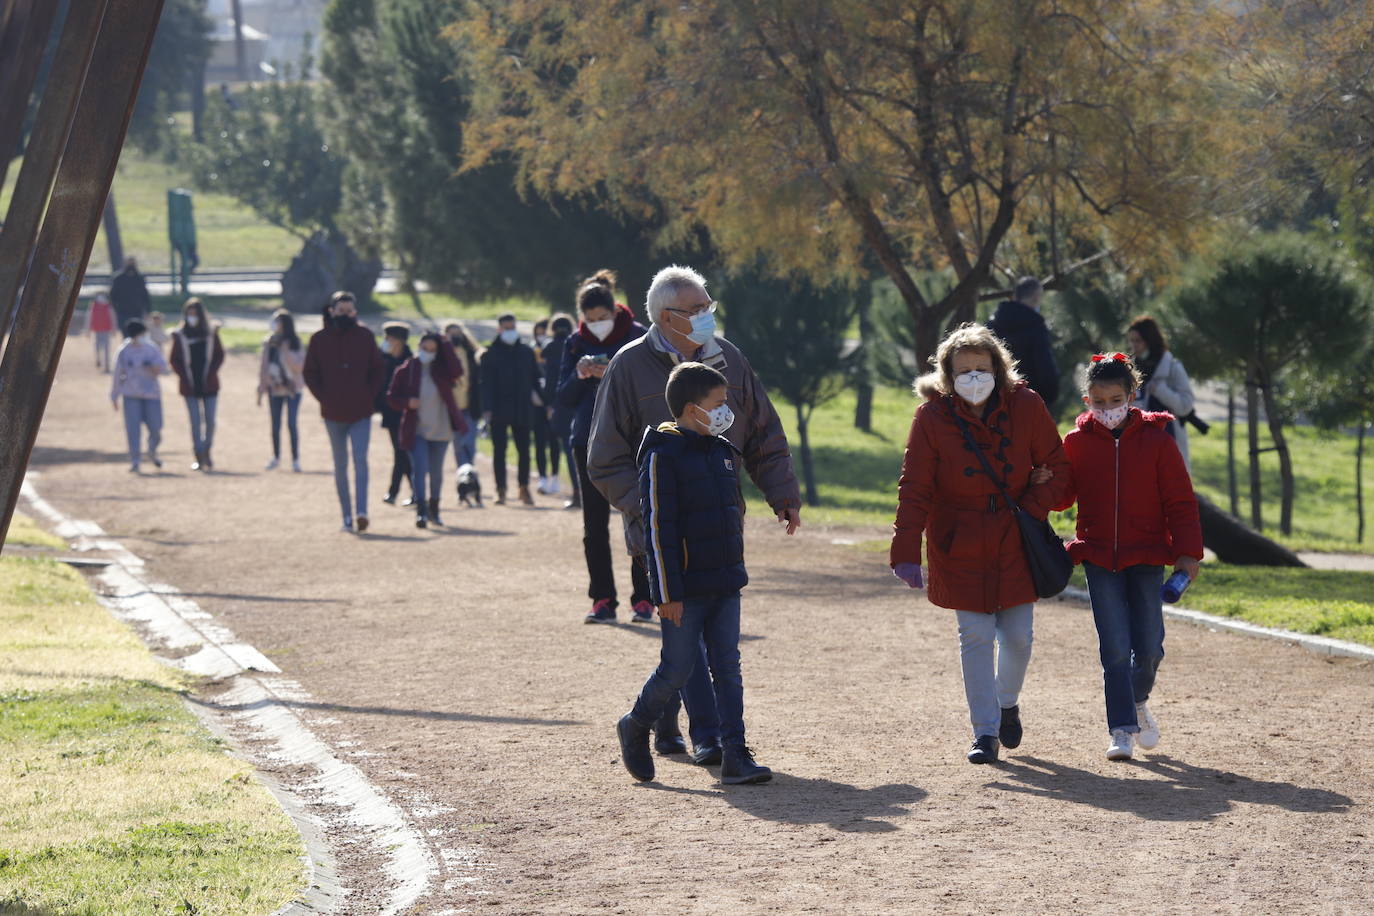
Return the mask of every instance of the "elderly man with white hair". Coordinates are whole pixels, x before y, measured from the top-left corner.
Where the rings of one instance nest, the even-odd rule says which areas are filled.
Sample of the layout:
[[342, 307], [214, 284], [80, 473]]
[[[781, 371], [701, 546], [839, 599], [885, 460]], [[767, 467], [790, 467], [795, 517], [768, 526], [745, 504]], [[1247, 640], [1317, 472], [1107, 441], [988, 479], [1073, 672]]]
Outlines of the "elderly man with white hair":
[[[790, 535], [800, 526], [800, 493], [782, 423], [758, 377], [740, 351], [728, 341], [715, 335], [715, 303], [707, 292], [705, 278], [690, 268], [672, 265], [654, 276], [647, 297], [647, 310], [652, 326], [648, 334], [624, 346], [609, 364], [597, 393], [588, 453], [588, 479], [624, 517], [629, 552], [638, 557], [645, 555], [644, 530], [640, 514], [637, 454], [646, 429], [674, 420], [664, 397], [669, 372], [682, 361], [703, 362], [724, 374], [728, 382], [727, 403], [735, 416], [734, 424], [722, 434], [741, 451], [744, 467]], [[705, 766], [721, 762], [719, 724], [703, 646], [692, 676], [682, 693], [688, 712], [694, 761]], [[685, 751], [677, 723], [677, 707], [674, 702], [657, 725], [655, 747], [661, 754]]]

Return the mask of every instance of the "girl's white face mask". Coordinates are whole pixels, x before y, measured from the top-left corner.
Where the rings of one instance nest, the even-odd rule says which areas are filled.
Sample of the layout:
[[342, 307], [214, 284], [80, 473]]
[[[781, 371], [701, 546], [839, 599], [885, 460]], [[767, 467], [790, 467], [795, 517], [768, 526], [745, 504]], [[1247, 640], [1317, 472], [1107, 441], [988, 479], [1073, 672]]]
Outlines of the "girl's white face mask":
[[597, 321], [587, 322], [587, 329], [599, 340], [604, 341], [612, 331], [615, 323], [614, 319], [606, 319]]
[[1129, 410], [1129, 403], [1115, 408], [1092, 408], [1090, 412], [1092, 417], [1099, 423], [1109, 430], [1117, 428], [1125, 419]]
[[954, 382], [955, 392], [960, 397], [973, 406], [981, 405], [989, 398], [995, 387], [995, 377], [994, 373], [977, 370], [971, 370], [956, 376]]

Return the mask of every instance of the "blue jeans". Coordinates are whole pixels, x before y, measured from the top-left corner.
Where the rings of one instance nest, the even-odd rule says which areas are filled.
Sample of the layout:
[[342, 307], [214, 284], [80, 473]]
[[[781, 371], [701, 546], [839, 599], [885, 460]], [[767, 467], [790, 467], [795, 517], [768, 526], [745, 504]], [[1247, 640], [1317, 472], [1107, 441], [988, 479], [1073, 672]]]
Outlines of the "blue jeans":
[[[974, 736], [998, 736], [1001, 722], [1001, 709], [1017, 706], [1031, 656], [1033, 637], [1033, 604], [1027, 603], [992, 613], [957, 610], [963, 678]], [[994, 661], [994, 643], [998, 651]]]
[[123, 399], [124, 418], [131, 466], [138, 469], [142, 452], [140, 445], [142, 426], [146, 426], [148, 430], [148, 452], [155, 452], [160, 443], [163, 420], [161, 399], [133, 397], [125, 395]]
[[[715, 707], [719, 716], [719, 737], [724, 746], [741, 746], [746, 742], [743, 715], [743, 691], [739, 648], [740, 626], [740, 593], [684, 599], [681, 624], [661, 621], [662, 643], [660, 664], [643, 686], [631, 712], [634, 719], [647, 727], [655, 724], [681, 689], [686, 695], [694, 675], [705, 676], [708, 665]], [[693, 736], [693, 745], [699, 748], [710, 741], [710, 735]], [[694, 704], [688, 697], [689, 716]]]
[[281, 422], [284, 405], [285, 406], [293, 460], [299, 460], [299, 444], [298, 413], [302, 395], [298, 393], [290, 396], [269, 396], [273, 452], [274, 458], [280, 458], [281, 450]]
[[1161, 591], [1164, 571], [1162, 566], [1136, 565], [1114, 572], [1090, 563], [1084, 563], [1094, 620], [1098, 632], [1109, 731], [1120, 729], [1132, 733], [1139, 733], [1135, 704], [1147, 701], [1153, 688], [1158, 668], [1164, 656], [1164, 626]]
[[477, 453], [477, 444], [478, 434], [477, 429], [478, 421], [471, 410], [464, 410], [463, 414], [467, 422], [467, 431], [461, 434], [455, 431], [453, 441], [457, 466], [474, 463]]
[[333, 459], [336, 487], [345, 523], [351, 524], [353, 516], [349, 497], [348, 476], [348, 451], [351, 443], [354, 464], [357, 513], [361, 518], [367, 516], [368, 462], [368, 448], [370, 440], [371, 418], [366, 417], [350, 423], [325, 419], [325, 423], [330, 440]]
[[194, 450], [198, 454], [208, 451], [212, 448], [216, 423], [217, 395], [201, 397], [185, 397], [187, 405]]
[[426, 497], [438, 499], [442, 490], [444, 457], [449, 443], [445, 440], [428, 440], [417, 434], [410, 455], [414, 496], [419, 511], [423, 512], [426, 506]]

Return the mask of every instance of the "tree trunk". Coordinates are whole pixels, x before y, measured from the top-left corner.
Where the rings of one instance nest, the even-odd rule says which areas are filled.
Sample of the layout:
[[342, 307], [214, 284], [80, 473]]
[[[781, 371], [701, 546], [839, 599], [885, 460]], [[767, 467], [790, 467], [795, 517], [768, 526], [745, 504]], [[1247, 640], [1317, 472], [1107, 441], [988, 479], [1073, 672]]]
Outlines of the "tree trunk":
[[1356, 489], [1357, 527], [1357, 543], [1363, 543], [1365, 530], [1365, 518], [1363, 502], [1362, 475], [1362, 467], [1365, 437], [1366, 433], [1366, 424], [1362, 418], [1358, 427], [1357, 439], [1356, 464]]
[[800, 451], [806, 502], [810, 506], [818, 506], [820, 502], [817, 489], [812, 458], [809, 441], [809, 411], [800, 404], [795, 404], [800, 445]]
[[867, 433], [872, 431], [872, 409], [874, 390], [869, 354], [874, 341], [871, 313], [871, 286], [867, 293], [861, 295], [858, 313], [861, 353], [856, 366], [856, 403], [854, 421], [855, 428]]
[[1246, 386], [1250, 491], [1252, 525], [1256, 531], [1263, 531], [1263, 524], [1261, 498], [1261, 481], [1260, 477], [1258, 425], [1259, 401], [1256, 379], [1253, 370], [1247, 375]]
[[236, 68], [238, 78], [241, 83], [249, 81], [246, 53], [246, 48], [243, 33], [243, 20], [241, 0], [232, 0], [232, 16], [234, 24]]
[[1240, 519], [1228, 514], [1202, 496], [1197, 495], [1204, 543], [1222, 562], [1235, 565], [1298, 567], [1307, 566], [1292, 551], [1246, 526]]
[[1239, 517], [1240, 511], [1239, 505], [1238, 484], [1235, 460], [1235, 419], [1236, 409], [1234, 385], [1228, 385], [1227, 412], [1227, 473], [1230, 514]]
[[1281, 480], [1281, 507], [1280, 530], [1283, 535], [1292, 535], [1292, 513], [1294, 498], [1294, 481], [1291, 455], [1283, 432], [1282, 421], [1274, 396], [1272, 384], [1272, 376], [1267, 369], [1263, 371], [1261, 388], [1268, 427], [1279, 459]]
[[205, 106], [205, 65], [203, 64], [194, 72], [190, 89], [191, 97], [192, 131], [194, 141], [198, 143], [203, 142], [203, 134], [202, 125]]
[[124, 262], [124, 255], [114, 195], [112, 191], [107, 198], [103, 212], [102, 223], [106, 238], [111, 267], [111, 276], [117, 275], [121, 270]]
[[916, 373], [919, 375], [929, 371], [931, 361], [938, 347], [942, 334], [944, 313], [935, 313], [933, 309], [927, 308], [919, 316], [916, 322], [915, 352], [916, 358]]

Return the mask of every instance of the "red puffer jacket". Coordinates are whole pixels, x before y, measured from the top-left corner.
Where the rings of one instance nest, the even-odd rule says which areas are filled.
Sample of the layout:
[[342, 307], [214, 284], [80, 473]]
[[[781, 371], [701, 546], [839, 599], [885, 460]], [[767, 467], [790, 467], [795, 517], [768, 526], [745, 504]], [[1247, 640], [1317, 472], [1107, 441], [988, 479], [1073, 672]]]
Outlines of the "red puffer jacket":
[[[947, 395], [928, 401], [916, 411], [904, 458], [890, 558], [891, 565], [921, 562], [923, 532], [927, 531], [928, 597], [936, 605], [952, 609], [992, 612], [1037, 600], [1036, 591], [1025, 558], [1018, 527], [998, 489], [969, 448], [950, 410], [958, 409], [995, 471], [1005, 478], [1010, 495], [1031, 515], [1043, 519], [1068, 488], [1071, 474], [1057, 429], [1041, 398], [1022, 382], [1009, 395], [1001, 394], [984, 421], [982, 408], [972, 409], [962, 399]], [[1045, 484], [1031, 487], [1028, 476], [1033, 468], [1044, 465], [1054, 472], [1053, 480]]]
[[1203, 545], [1198, 506], [1189, 474], [1176, 444], [1165, 428], [1173, 418], [1168, 412], [1145, 412], [1131, 407], [1119, 438], [1085, 412], [1077, 418], [1076, 429], [1065, 438], [1065, 448], [1073, 469], [1068, 493], [1054, 508], [1064, 509], [1078, 501], [1077, 538], [1068, 547], [1075, 562], [1087, 562], [1116, 572], [1132, 565], [1172, 565], [1183, 555], [1202, 559]]

